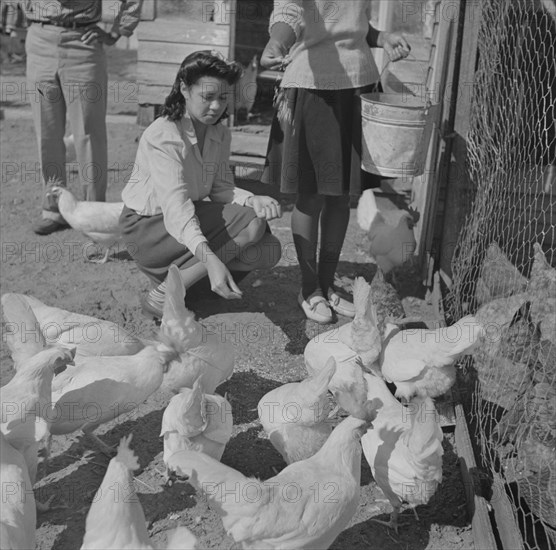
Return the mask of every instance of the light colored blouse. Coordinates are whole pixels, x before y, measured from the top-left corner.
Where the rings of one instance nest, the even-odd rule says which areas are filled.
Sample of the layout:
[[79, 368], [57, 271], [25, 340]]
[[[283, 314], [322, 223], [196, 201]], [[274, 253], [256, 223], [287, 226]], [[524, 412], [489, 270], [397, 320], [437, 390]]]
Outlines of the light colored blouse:
[[122, 193], [122, 199], [126, 206], [141, 215], [148, 216], [162, 213], [164, 224], [168, 233], [194, 253], [199, 244], [207, 241], [200, 228], [193, 201], [203, 200], [208, 197], [214, 202], [244, 205], [252, 193], [236, 187], [229, 161], [231, 142], [231, 132], [222, 124], [208, 125], [202, 153], [199, 148], [192, 120], [187, 113], [177, 123], [164, 117], [157, 118], [144, 132], [140, 140], [132, 173]]
[[361, 87], [378, 81], [380, 76], [370, 48], [366, 41], [371, 15], [371, 0], [274, 0], [274, 10], [270, 18], [269, 31], [276, 22], [284, 22], [293, 28], [297, 38], [289, 53], [291, 60], [283, 75], [281, 85], [283, 87], [335, 90]]

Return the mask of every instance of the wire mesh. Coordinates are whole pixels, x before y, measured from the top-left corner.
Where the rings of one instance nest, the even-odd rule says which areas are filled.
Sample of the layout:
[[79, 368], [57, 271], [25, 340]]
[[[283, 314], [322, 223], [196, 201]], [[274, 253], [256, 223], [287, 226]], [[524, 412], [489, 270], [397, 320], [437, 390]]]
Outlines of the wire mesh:
[[454, 256], [452, 267], [453, 283], [447, 305], [447, 315], [455, 319], [473, 311], [487, 326], [487, 337], [466, 368], [465, 380], [473, 385], [471, 410], [483, 466], [503, 478], [525, 549], [556, 548], [556, 347], [553, 342], [556, 335], [556, 137], [555, 115], [556, 95], [556, 0], [483, 0], [468, 144], [467, 171], [474, 193]]

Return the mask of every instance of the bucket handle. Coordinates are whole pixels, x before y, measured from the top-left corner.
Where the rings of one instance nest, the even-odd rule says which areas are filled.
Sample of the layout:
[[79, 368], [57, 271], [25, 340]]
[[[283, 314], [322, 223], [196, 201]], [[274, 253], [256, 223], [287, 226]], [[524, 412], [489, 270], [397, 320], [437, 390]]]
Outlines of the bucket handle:
[[[371, 93], [379, 93], [378, 88], [382, 81], [382, 77], [383, 77], [392, 60], [389, 58], [387, 62], [384, 66], [379, 76], [378, 81], [374, 83], [374, 88]], [[432, 102], [428, 96], [427, 98], [425, 106], [427, 110], [432, 106]], [[409, 53], [407, 57], [408, 58], [411, 56], [415, 62], [417, 59], [413, 54]], [[426, 86], [426, 75], [425, 77], [425, 82], [421, 85]], [[418, 95], [412, 92], [413, 96], [416, 97]]]

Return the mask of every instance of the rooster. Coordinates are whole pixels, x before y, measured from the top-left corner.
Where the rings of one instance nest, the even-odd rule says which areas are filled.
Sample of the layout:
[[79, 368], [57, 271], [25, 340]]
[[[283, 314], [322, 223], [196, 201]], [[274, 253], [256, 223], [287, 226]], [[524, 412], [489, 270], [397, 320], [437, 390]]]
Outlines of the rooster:
[[32, 485], [24, 458], [6, 439], [0, 431], [0, 476], [2, 503], [0, 507], [0, 547], [4, 549], [26, 550], [35, 548], [36, 515], [35, 502], [32, 489]]
[[456, 372], [454, 364], [459, 357], [472, 351], [479, 343], [484, 332], [483, 325], [473, 316], [469, 315], [462, 318], [452, 326], [435, 329], [414, 329], [400, 330], [387, 326], [388, 334], [384, 341], [379, 363], [383, 377], [396, 385], [396, 397], [402, 397], [408, 401], [415, 395], [435, 398], [447, 392], [455, 382]]
[[94, 263], [106, 263], [112, 247], [123, 244], [119, 223], [119, 219], [124, 206], [123, 202], [78, 201], [68, 189], [51, 180], [48, 184], [47, 199], [51, 208], [58, 211], [67, 223], [73, 228], [84, 234], [96, 244], [106, 247], [104, 256], [101, 260], [91, 259], [87, 254], [86, 259]]
[[414, 222], [414, 216], [408, 211], [396, 209], [381, 212], [378, 208], [373, 190], [369, 189], [364, 191], [359, 200], [357, 208], [357, 221], [361, 229], [367, 233], [370, 243], [369, 253], [375, 260], [380, 269], [386, 274], [395, 268], [404, 264], [414, 253], [416, 246], [416, 241], [413, 230]]
[[315, 336], [305, 347], [304, 356], [306, 367], [310, 375], [317, 373], [326, 365], [330, 357], [334, 358], [337, 364], [336, 371], [329, 384], [329, 388], [342, 408], [351, 413], [366, 401], [366, 390], [362, 371], [356, 362], [358, 356], [368, 369], [378, 360], [381, 350], [381, 336], [377, 328], [376, 309], [373, 303], [370, 285], [361, 277], [357, 277], [353, 285], [353, 294], [355, 310], [355, 316], [352, 321], [340, 327]]
[[260, 421], [272, 444], [280, 453], [287, 464], [303, 460], [312, 456], [320, 449], [332, 431], [332, 426], [328, 420], [331, 409], [328, 397], [328, 386], [336, 368], [335, 360], [331, 358], [322, 370], [300, 382], [288, 383], [272, 390], [263, 396], [258, 404], [258, 412]]
[[[81, 550], [154, 550], [155, 546], [150, 542], [144, 513], [134, 487], [132, 471], [139, 469], [139, 461], [129, 446], [132, 435], [121, 439], [116, 457], [111, 459], [101, 485], [94, 497], [86, 519], [85, 534]], [[179, 527], [170, 534], [167, 548], [182, 549], [182, 550], [196, 548], [197, 538], [185, 527]]]
[[380, 399], [384, 405], [378, 412], [372, 428], [360, 439], [364, 455], [371, 469], [373, 477], [392, 505], [393, 509], [389, 523], [374, 520], [398, 531], [398, 517], [403, 502], [408, 502], [417, 517], [415, 506], [428, 503], [442, 479], [443, 434], [438, 421], [438, 416], [431, 397], [417, 397], [405, 408], [390, 392], [383, 379], [371, 372], [364, 375], [367, 383], [367, 394], [369, 399]]
[[170, 460], [171, 466], [181, 475], [189, 475], [189, 482], [198, 490], [203, 490], [209, 501], [221, 515], [224, 527], [237, 543], [237, 547], [245, 549], [266, 549], [297, 550], [313, 548], [327, 549], [352, 519], [359, 505], [361, 464], [361, 451], [360, 438], [372, 424], [381, 403], [377, 401], [368, 401], [358, 413], [358, 417], [349, 416], [338, 425], [318, 452], [310, 458], [290, 464], [275, 476], [265, 481], [247, 477], [241, 473], [201, 453], [189, 450], [176, 453]]
[[[163, 460], [166, 465], [170, 457], [177, 451], [194, 448], [219, 461], [232, 434], [233, 420], [230, 404], [224, 396], [204, 394], [200, 377], [195, 382], [192, 389], [182, 388], [180, 392], [171, 399], [163, 414], [161, 432], [159, 436], [163, 436], [164, 448]], [[168, 468], [166, 474], [168, 485], [171, 481], [171, 472]]]

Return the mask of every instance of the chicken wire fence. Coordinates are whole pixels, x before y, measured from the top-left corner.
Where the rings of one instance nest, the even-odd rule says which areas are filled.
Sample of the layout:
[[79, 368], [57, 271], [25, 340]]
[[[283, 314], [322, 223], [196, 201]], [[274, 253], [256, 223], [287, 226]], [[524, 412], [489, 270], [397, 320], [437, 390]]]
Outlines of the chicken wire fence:
[[468, 313], [480, 314], [487, 325], [487, 337], [464, 367], [463, 388], [471, 388], [470, 413], [482, 465], [494, 480], [500, 479], [509, 498], [524, 547], [528, 549], [556, 548], [556, 347], [553, 343], [556, 332], [556, 205], [556, 139], [555, 116], [556, 92], [556, 2], [552, 0], [483, 0], [478, 42], [478, 50], [468, 141], [467, 173], [471, 187], [466, 220], [457, 244], [452, 265], [453, 283], [446, 305], [447, 316], [455, 320]]

